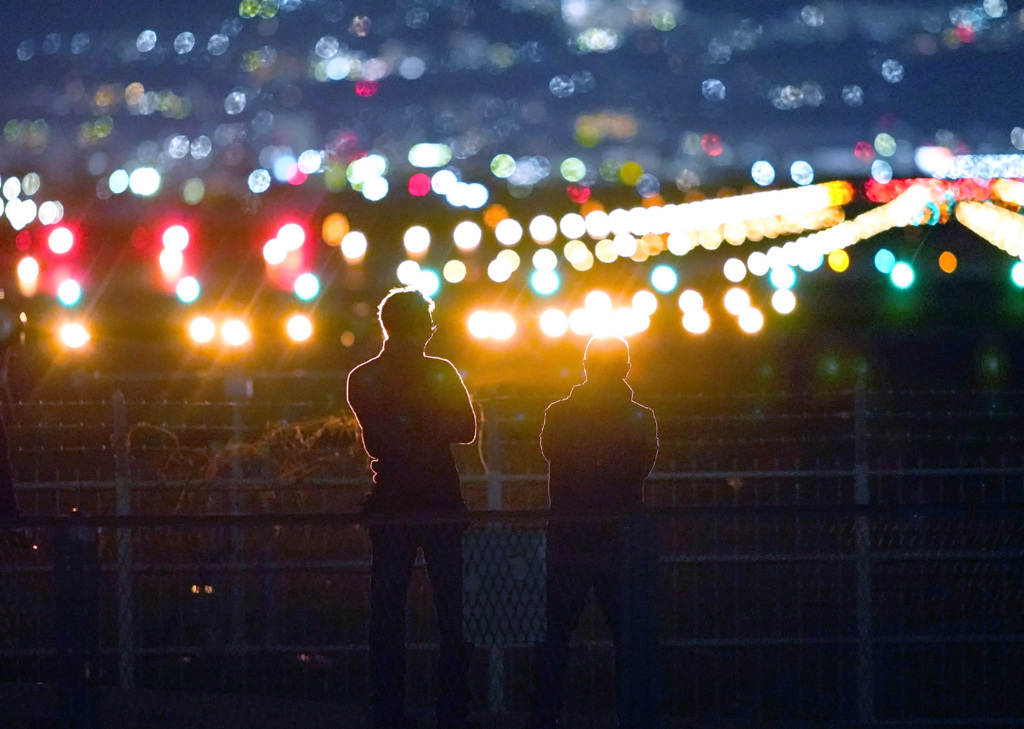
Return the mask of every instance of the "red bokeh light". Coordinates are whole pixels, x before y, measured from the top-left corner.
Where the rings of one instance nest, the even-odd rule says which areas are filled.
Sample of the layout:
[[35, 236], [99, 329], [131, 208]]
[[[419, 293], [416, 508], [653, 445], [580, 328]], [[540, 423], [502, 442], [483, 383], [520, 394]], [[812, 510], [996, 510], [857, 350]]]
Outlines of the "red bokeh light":
[[875, 157], [875, 151], [873, 146], [870, 142], [864, 141], [858, 141], [854, 148], [854, 154], [857, 159], [867, 162], [872, 161]]
[[288, 178], [288, 182], [290, 185], [297, 186], [305, 182], [308, 177], [308, 175], [300, 170], [297, 165], [291, 170], [292, 174]]
[[358, 95], [362, 97], [371, 97], [378, 91], [378, 83], [375, 81], [358, 81], [355, 85], [355, 90]]
[[701, 137], [701, 147], [704, 152], [710, 156], [715, 157], [721, 155], [723, 151], [723, 147], [721, 138], [718, 134], [712, 133], [707, 133]]
[[574, 203], [581, 204], [589, 200], [591, 194], [591, 190], [589, 187], [576, 185], [570, 185], [565, 189], [569, 200]]
[[414, 196], [425, 196], [431, 191], [431, 180], [429, 176], [423, 173], [417, 173], [412, 176], [408, 183], [408, 191]]

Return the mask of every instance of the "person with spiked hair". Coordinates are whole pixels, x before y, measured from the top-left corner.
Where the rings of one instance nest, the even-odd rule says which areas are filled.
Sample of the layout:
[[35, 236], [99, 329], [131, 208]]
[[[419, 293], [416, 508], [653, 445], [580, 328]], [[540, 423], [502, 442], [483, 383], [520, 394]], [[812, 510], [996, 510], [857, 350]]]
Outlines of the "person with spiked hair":
[[568, 397], [547, 406], [539, 444], [549, 467], [550, 518], [547, 535], [547, 634], [537, 650], [537, 691], [530, 729], [556, 729], [560, 724], [562, 679], [570, 638], [582, 614], [591, 587], [611, 626], [615, 649], [617, 721], [619, 729], [653, 729], [657, 726], [662, 682], [657, 660], [657, 632], [652, 610], [656, 559], [654, 527], [642, 510], [644, 482], [654, 465], [659, 450], [655, 412], [633, 400], [633, 391], [625, 380], [631, 366], [627, 341], [613, 336], [591, 338], [584, 354], [585, 382], [573, 387]]
[[447, 360], [426, 355], [425, 348], [435, 330], [432, 317], [434, 302], [414, 288], [394, 289], [380, 302], [378, 312], [384, 340], [380, 353], [352, 370], [347, 379], [347, 400], [360, 426], [364, 449], [371, 460], [374, 486], [365, 503], [365, 512], [372, 517], [369, 528], [372, 550], [369, 641], [372, 681], [372, 725], [374, 729], [409, 729], [415, 725], [405, 714], [405, 620], [407, 593], [418, 548], [422, 549], [433, 592], [439, 631], [441, 687], [436, 709], [438, 729], [469, 729], [477, 725], [467, 718], [466, 670], [470, 647], [463, 643], [462, 610], [463, 583], [462, 536], [466, 526], [458, 516], [466, 511], [451, 443], [471, 443], [476, 437], [476, 416], [467, 390], [456, 368]]

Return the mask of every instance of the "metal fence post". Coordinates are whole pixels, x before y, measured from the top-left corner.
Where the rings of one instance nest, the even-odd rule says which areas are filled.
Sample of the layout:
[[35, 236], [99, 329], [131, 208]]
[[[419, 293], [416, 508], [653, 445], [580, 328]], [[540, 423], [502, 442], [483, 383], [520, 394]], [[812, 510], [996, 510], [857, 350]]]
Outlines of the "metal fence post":
[[[134, 588], [132, 531], [128, 528], [117, 528], [116, 533], [117, 567], [117, 605], [118, 627], [119, 683], [121, 689], [128, 690], [134, 688], [134, 615], [133, 596]], [[112, 442], [115, 460], [116, 490], [116, 515], [127, 516], [132, 512], [131, 474], [127, 448], [128, 432], [126, 402], [122, 392], [118, 389], [113, 396], [113, 427]]]
[[[860, 514], [856, 517], [855, 528], [857, 588], [856, 597], [858, 652], [858, 717], [860, 725], [865, 726], [874, 722], [871, 575], [870, 553], [871, 543], [871, 525], [869, 515]], [[854, 499], [857, 506], [868, 506], [870, 501], [867, 394], [865, 382], [862, 378], [857, 381], [855, 392], [855, 417]]]
[[[483, 417], [485, 454], [487, 473], [487, 508], [490, 512], [502, 509], [503, 495], [500, 431], [496, 408], [497, 399], [491, 399]], [[505, 668], [504, 661], [504, 648], [496, 642], [489, 647], [488, 654], [489, 675], [488, 698], [489, 709], [492, 714], [502, 714], [505, 708], [504, 693]]]

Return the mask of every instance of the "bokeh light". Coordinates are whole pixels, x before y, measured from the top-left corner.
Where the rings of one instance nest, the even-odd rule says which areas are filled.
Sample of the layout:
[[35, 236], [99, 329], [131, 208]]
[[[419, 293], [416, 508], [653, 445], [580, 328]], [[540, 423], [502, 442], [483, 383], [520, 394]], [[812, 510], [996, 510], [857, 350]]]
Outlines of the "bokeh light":
[[723, 267], [723, 273], [726, 279], [734, 283], [739, 283], [746, 276], [747, 268], [743, 261], [737, 258], [729, 258], [725, 263]]
[[709, 330], [711, 322], [709, 314], [705, 310], [697, 308], [685, 312], [682, 318], [682, 324], [685, 330], [693, 334], [703, 334]]
[[702, 310], [704, 303], [703, 298], [699, 292], [691, 289], [686, 289], [680, 295], [678, 301], [679, 308], [685, 313]]
[[304, 244], [306, 237], [306, 233], [303, 227], [296, 223], [286, 223], [279, 228], [276, 238], [288, 251], [293, 251], [298, 249]]
[[62, 226], [54, 229], [49, 233], [48, 240], [48, 246], [53, 253], [60, 255], [68, 253], [74, 245], [74, 235], [70, 229]]
[[91, 335], [82, 323], [72, 322], [64, 324], [60, 329], [59, 334], [61, 342], [67, 347], [73, 349], [79, 349], [85, 346], [91, 339]]
[[310, 300], [316, 297], [320, 290], [320, 283], [318, 277], [314, 274], [310, 272], [305, 272], [296, 277], [293, 287], [294, 292], [297, 297], [303, 300]]
[[877, 251], [874, 257], [874, 264], [877, 270], [883, 274], [889, 275], [896, 264], [896, 259], [893, 253], [887, 249], [883, 248]]
[[653, 287], [658, 291], [662, 293], [668, 293], [675, 289], [678, 282], [678, 276], [672, 267], [665, 265], [658, 265], [652, 270], [650, 280]]
[[837, 273], [841, 273], [845, 271], [849, 268], [850, 260], [849, 255], [844, 249], [837, 249], [830, 252], [827, 257], [827, 261], [830, 268]]
[[556, 338], [565, 335], [569, 328], [569, 323], [568, 318], [564, 312], [558, 309], [548, 309], [543, 312], [539, 319], [539, 324], [542, 332], [549, 337]]
[[536, 293], [543, 296], [549, 295], [558, 290], [560, 283], [558, 275], [554, 270], [548, 269], [539, 269], [534, 271], [530, 278], [530, 282], [531, 286]]
[[189, 334], [193, 341], [200, 344], [209, 342], [215, 337], [216, 329], [214, 322], [209, 317], [203, 316], [199, 316], [192, 320], [189, 326]]
[[17, 268], [17, 274], [20, 281], [25, 284], [31, 284], [37, 281], [40, 271], [40, 267], [38, 262], [33, 256], [26, 256], [19, 261]]
[[164, 273], [170, 276], [177, 275], [182, 270], [184, 263], [183, 253], [179, 250], [170, 248], [164, 248], [159, 255], [159, 263], [160, 267]]
[[184, 303], [192, 303], [198, 298], [201, 288], [199, 282], [193, 276], [187, 276], [180, 279], [176, 286], [176, 296]]
[[747, 291], [741, 288], [736, 287], [727, 291], [724, 297], [724, 305], [727, 311], [732, 314], [737, 316], [750, 307], [751, 300]]
[[770, 281], [772, 285], [778, 289], [790, 289], [796, 284], [796, 274], [792, 267], [785, 265], [781, 265], [773, 268], [770, 274]]
[[738, 322], [741, 329], [746, 333], [751, 334], [759, 332], [762, 328], [764, 324], [764, 318], [762, 313], [757, 309], [749, 306], [738, 315]]
[[796, 298], [791, 289], [778, 289], [772, 296], [771, 302], [774, 309], [781, 314], [789, 314], [796, 308]]
[[[482, 238], [482, 230], [477, 223], [470, 221], [463, 221], [456, 225], [453, 231], [453, 241], [458, 248], [465, 251], [475, 250], [479, 245]], [[521, 227], [520, 229], [520, 238], [521, 236]]]
[[950, 274], [956, 270], [958, 264], [957, 257], [951, 251], [943, 251], [940, 255], [938, 261], [940, 269], [945, 273]]
[[912, 285], [914, 281], [914, 272], [912, 267], [908, 264], [904, 262], [899, 262], [894, 265], [890, 273], [893, 284], [900, 288], [905, 289]]
[[296, 342], [304, 342], [311, 338], [313, 329], [311, 320], [306, 316], [302, 314], [295, 314], [288, 319], [286, 325], [286, 330], [290, 339]]
[[190, 237], [189, 231], [183, 225], [170, 225], [163, 233], [162, 238], [162, 242], [165, 248], [179, 251], [183, 251], [188, 246]]
[[250, 339], [251, 335], [248, 327], [245, 322], [239, 319], [230, 319], [221, 326], [221, 334], [224, 342], [233, 347], [238, 347], [247, 343]]
[[273, 238], [265, 243], [262, 253], [265, 261], [268, 265], [275, 266], [284, 262], [288, 254], [288, 250], [277, 238]]
[[556, 237], [558, 230], [558, 226], [555, 220], [547, 215], [538, 215], [532, 219], [529, 225], [529, 232], [534, 241], [542, 245], [550, 243]]
[[1020, 288], [1024, 288], [1024, 261], [1017, 261], [1011, 269], [1011, 279], [1016, 286]]
[[519, 222], [510, 218], [506, 218], [498, 223], [495, 227], [494, 232], [498, 242], [504, 245], [509, 246], [517, 244], [522, 238], [523, 234], [523, 228]]
[[366, 237], [362, 232], [356, 231], [352, 231], [343, 236], [340, 247], [343, 256], [348, 262], [353, 263], [361, 261], [367, 252], [368, 244]]
[[459, 283], [465, 279], [467, 272], [466, 264], [459, 260], [451, 260], [446, 262], [442, 270], [442, 274], [445, 280], [450, 283]]
[[634, 294], [632, 301], [632, 308], [637, 311], [649, 317], [654, 314], [657, 309], [658, 303], [657, 297], [651, 291], [641, 290]]
[[406, 250], [410, 255], [420, 255], [426, 252], [430, 244], [430, 233], [428, 229], [423, 226], [415, 225], [407, 229], [403, 237], [403, 243]]
[[57, 298], [64, 306], [72, 306], [78, 303], [81, 299], [82, 291], [80, 284], [74, 279], [68, 278], [61, 282], [57, 288]]

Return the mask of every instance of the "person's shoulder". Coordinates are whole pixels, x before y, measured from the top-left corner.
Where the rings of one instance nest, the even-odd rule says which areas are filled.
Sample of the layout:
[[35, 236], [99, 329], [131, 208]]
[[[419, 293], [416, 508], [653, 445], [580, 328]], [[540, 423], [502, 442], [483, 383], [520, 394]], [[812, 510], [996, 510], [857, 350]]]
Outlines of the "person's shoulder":
[[346, 379], [350, 383], [357, 382], [371, 376], [379, 363], [379, 355], [378, 355], [352, 368], [349, 372]]
[[424, 355], [424, 365], [432, 372], [444, 374], [450, 374], [458, 376], [458, 370], [452, 362], [445, 358], [428, 355]]

